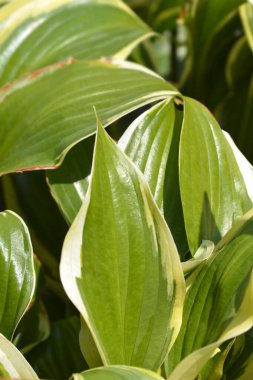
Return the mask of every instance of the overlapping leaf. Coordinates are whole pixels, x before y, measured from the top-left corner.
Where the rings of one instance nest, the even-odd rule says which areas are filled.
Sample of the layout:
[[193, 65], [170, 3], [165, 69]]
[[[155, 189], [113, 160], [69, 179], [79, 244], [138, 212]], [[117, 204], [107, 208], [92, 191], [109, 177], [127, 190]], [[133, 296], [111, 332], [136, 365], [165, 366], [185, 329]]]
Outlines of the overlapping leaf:
[[232, 151], [217, 122], [204, 106], [192, 99], [188, 98], [184, 98], [184, 118], [180, 143], [180, 188], [187, 236], [190, 249], [193, 256], [202, 240], [210, 240], [214, 242], [218, 242], [232, 226], [236, 220], [247, 212], [252, 206], [242, 175], [239, 169]]
[[0, 377], [9, 380], [39, 380], [39, 379], [29, 364], [26, 360], [14, 345], [1, 334], [0, 335]]
[[119, 363], [153, 369], [158, 369], [179, 331], [185, 288], [184, 281], [177, 251], [171, 235], [152, 197], [143, 176], [106, 134], [101, 125], [99, 125], [90, 187], [86, 199], [65, 240], [60, 268], [62, 282], [69, 297], [82, 314], [92, 333], [104, 363], [109, 364]]
[[[148, 183], [157, 204], [168, 223], [178, 247], [179, 251], [183, 253], [187, 250], [187, 244], [184, 226], [179, 188], [178, 169], [178, 156], [179, 142], [182, 120], [182, 112], [177, 110], [172, 100], [165, 100], [144, 113], [133, 122], [118, 142], [119, 146], [137, 166], [143, 173]], [[71, 150], [59, 169], [52, 171], [48, 171], [49, 182], [52, 193], [60, 207], [71, 223], [80, 208], [88, 187], [88, 175], [90, 171], [93, 143], [93, 139], [87, 139], [86, 141]]]
[[140, 368], [129, 367], [125, 366], [106, 366], [108, 367], [94, 369], [78, 374], [73, 374], [73, 380], [113, 380], [111, 379], [118, 380], [161, 380], [163, 378], [154, 373]]
[[138, 66], [127, 63], [117, 64], [102, 62], [95, 62], [87, 63], [70, 60], [65, 62], [31, 74], [15, 82], [12, 86], [7, 86], [0, 91], [0, 117], [1, 121], [0, 136], [1, 143], [0, 152], [0, 173], [28, 169], [54, 167], [60, 163], [70, 146], [94, 133], [96, 126], [92, 105], [96, 105], [104, 124], [107, 125], [131, 111], [143, 105], [166, 97], [177, 92], [172, 86], [161, 78]]
[[243, 333], [252, 327], [253, 323], [252, 307], [253, 303], [253, 278], [252, 274], [253, 264], [253, 211], [251, 210], [241, 219], [216, 247], [216, 251], [206, 263], [199, 269], [192, 285], [187, 293], [184, 307], [183, 322], [179, 335], [166, 361], [166, 369], [170, 380], [182, 379], [191, 380], [195, 378], [206, 363], [215, 353], [217, 349], [223, 342]]
[[35, 285], [35, 276], [33, 258], [33, 253], [29, 234], [28, 230], [23, 221], [15, 214], [9, 211], [0, 213], [0, 332], [9, 339], [11, 339], [17, 325], [28, 306], [32, 298]]
[[70, 56], [80, 59], [93, 59], [105, 56], [116, 56], [125, 58], [136, 44], [153, 34], [148, 26], [143, 23], [126, 5], [119, 0], [37, 0], [24, 0], [20, 1], [14, 0], [0, 11], [0, 85], [13, 81], [22, 74], [35, 70], [60, 61]]

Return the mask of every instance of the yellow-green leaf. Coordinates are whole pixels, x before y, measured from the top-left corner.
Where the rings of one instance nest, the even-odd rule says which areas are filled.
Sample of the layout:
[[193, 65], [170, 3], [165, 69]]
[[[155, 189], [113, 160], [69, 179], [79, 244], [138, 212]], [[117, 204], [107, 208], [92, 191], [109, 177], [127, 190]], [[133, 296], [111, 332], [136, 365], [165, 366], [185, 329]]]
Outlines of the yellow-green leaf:
[[162, 363], [166, 354], [173, 343], [179, 331], [185, 291], [185, 284], [177, 250], [169, 230], [153, 199], [150, 191], [142, 174], [110, 138], [99, 123], [98, 128], [92, 174], [88, 193], [80, 210], [65, 239], [60, 267], [61, 278], [65, 289], [69, 297], [79, 310], [90, 329], [104, 364], [127, 364], [157, 370]]
[[54, 167], [60, 164], [67, 151], [76, 143], [94, 133], [96, 129], [93, 107], [95, 105], [105, 125], [108, 125], [131, 111], [149, 103], [177, 93], [174, 87], [155, 74], [136, 65], [127, 63], [91, 62], [87, 63], [69, 60], [61, 64], [52, 66], [29, 75], [0, 90], [0, 118], [1, 122], [0, 131], [0, 174], [13, 171]]
[[32, 247], [28, 230], [22, 219], [10, 211], [0, 212], [0, 333], [11, 339], [19, 321], [29, 305], [32, 298], [35, 286], [35, 274]]
[[116, 56], [124, 59], [138, 43], [153, 34], [150, 28], [135, 15], [124, 3], [118, 0], [15, 0], [0, 10], [0, 85], [13, 81], [21, 75], [60, 61], [70, 56], [80, 59], [94, 59], [106, 56]]

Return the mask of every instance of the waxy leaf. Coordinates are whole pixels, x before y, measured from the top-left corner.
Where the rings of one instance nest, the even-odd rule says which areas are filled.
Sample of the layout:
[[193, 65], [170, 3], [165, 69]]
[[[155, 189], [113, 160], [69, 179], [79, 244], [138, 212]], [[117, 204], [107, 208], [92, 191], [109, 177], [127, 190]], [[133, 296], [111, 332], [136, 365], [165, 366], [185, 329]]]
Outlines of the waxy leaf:
[[1, 334], [0, 335], [0, 378], [8, 380], [39, 380], [36, 374], [32, 368], [16, 347]]
[[121, 0], [62, 0], [58, 1], [52, 0], [23, 0], [21, 1], [14, 1], [0, 11], [0, 85], [13, 81], [21, 75], [60, 61], [70, 56], [80, 59], [94, 59], [106, 56], [116, 56], [124, 59], [138, 43], [153, 34], [149, 27], [142, 22]]
[[[119, 140], [118, 145], [136, 165], [143, 173], [157, 204], [164, 216], [169, 226], [180, 253], [187, 251], [187, 241], [185, 232], [179, 186], [178, 155], [180, 134], [182, 122], [182, 111], [177, 110], [171, 98], [156, 105], [138, 117], [129, 127]], [[70, 151], [61, 166], [56, 170], [47, 172], [50, 188], [53, 195], [69, 222], [72, 222], [80, 208], [88, 187], [93, 144], [93, 139], [87, 139], [81, 144], [79, 144]]]
[[194, 380], [205, 364], [215, 353], [222, 343], [243, 333], [253, 326], [253, 315], [252, 311], [253, 301], [253, 210], [250, 210], [228, 233], [216, 247], [215, 253], [206, 261], [198, 271], [197, 276], [193, 273], [195, 278], [187, 293], [184, 308], [183, 321], [180, 333], [166, 361], [166, 370], [170, 380], [182, 379], [189, 380]]
[[96, 128], [93, 108], [95, 104], [104, 124], [108, 125], [122, 116], [137, 108], [149, 103], [177, 93], [174, 87], [153, 73], [133, 64], [127, 63], [115, 64], [107, 62], [80, 62], [70, 60], [33, 73], [3, 88], [0, 92], [0, 117], [1, 121], [0, 134], [1, 145], [0, 150], [0, 174], [12, 171], [54, 167], [60, 164], [67, 151], [76, 143], [94, 133]]
[[185, 285], [178, 254], [175, 244], [168, 228], [153, 199], [150, 191], [142, 174], [109, 137], [99, 123], [91, 179], [88, 192], [82, 207], [68, 233], [64, 243], [60, 271], [62, 282], [69, 297], [81, 313], [91, 331], [104, 364], [127, 364], [157, 370], [162, 363], [166, 354], [173, 343], [179, 331], [185, 291]]
[[189, 246], [193, 256], [202, 240], [209, 240], [217, 243], [233, 225], [236, 220], [247, 212], [252, 207], [252, 203], [248, 195], [246, 187], [241, 173], [236, 162], [233, 152], [215, 119], [203, 105], [190, 98], [184, 98], [184, 118], [180, 143], [180, 186], [186, 230]]
[[129, 380], [163, 380], [163, 378], [156, 374], [150, 371], [139, 368], [123, 366], [106, 366], [108, 367], [94, 369], [78, 374], [74, 374], [72, 380]]
[[180, 253], [185, 253], [188, 249], [185, 231], [179, 185], [178, 157], [179, 155], [179, 142], [182, 123], [182, 112], [176, 109], [174, 102], [166, 100], [155, 106], [143, 114], [133, 122], [120, 139], [118, 145], [138, 167], [143, 172], [157, 204], [164, 216], [169, 226]]
[[28, 230], [22, 219], [10, 211], [0, 212], [0, 332], [11, 340], [16, 327], [29, 304], [32, 298], [35, 286], [35, 276], [32, 247]]

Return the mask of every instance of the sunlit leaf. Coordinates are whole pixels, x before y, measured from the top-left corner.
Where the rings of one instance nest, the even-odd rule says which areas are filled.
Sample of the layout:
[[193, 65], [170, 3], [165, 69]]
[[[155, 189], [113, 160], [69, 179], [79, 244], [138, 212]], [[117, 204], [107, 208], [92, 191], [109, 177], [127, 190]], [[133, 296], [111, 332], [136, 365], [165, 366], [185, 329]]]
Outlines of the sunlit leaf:
[[81, 373], [77, 373], [73, 375], [73, 380], [110, 380], [114, 379], [115, 380], [162, 380], [163, 378], [159, 376], [155, 373], [141, 368], [123, 366], [118, 366], [109, 366], [101, 368], [97, 368]]
[[1, 334], [0, 335], [0, 377], [7, 380], [40, 380], [35, 373], [32, 368], [16, 347]]
[[0, 213], [0, 332], [11, 340], [16, 327], [25, 311], [29, 305], [34, 291], [35, 283], [35, 276], [32, 247], [28, 230], [22, 219], [15, 214], [9, 211]]
[[194, 380], [208, 360], [217, 352], [217, 348], [224, 342], [245, 332], [253, 326], [253, 315], [252, 311], [253, 299], [253, 211], [251, 210], [241, 219], [216, 247], [215, 253], [202, 266], [186, 295], [183, 317], [183, 321], [180, 333], [166, 361], [166, 369], [169, 380], [183, 379], [188, 380]]
[[163, 378], [152, 372], [139, 368], [123, 366], [106, 366], [108, 367], [94, 369], [84, 372], [80, 374], [74, 374], [72, 380], [130, 380], [162, 380]]
[[193, 256], [202, 240], [210, 240], [217, 243], [233, 225], [237, 219], [247, 212], [252, 206], [242, 175], [239, 169], [232, 151], [218, 124], [214, 118], [205, 107], [196, 101], [190, 98], [184, 98], [184, 118], [180, 143], [180, 186], [186, 230], [189, 246]]
[[96, 128], [93, 106], [95, 105], [101, 116], [103, 123], [107, 125], [133, 110], [141, 106], [177, 93], [173, 86], [154, 74], [138, 66], [128, 63], [115, 64], [106, 62], [94, 62], [88, 63], [69, 60], [61, 64], [52, 66], [40, 71], [31, 74], [7, 86], [0, 91], [0, 117], [1, 121], [0, 136], [1, 143], [0, 152], [0, 173], [13, 171], [54, 167], [59, 165], [67, 151], [76, 143], [94, 133]]
[[153, 199], [143, 176], [105, 132], [99, 123], [90, 188], [82, 207], [68, 233], [64, 244], [60, 269], [62, 282], [69, 297], [81, 313], [92, 333], [102, 359], [105, 364], [121, 363], [157, 370], [162, 363], [167, 352], [178, 334], [185, 290], [185, 285], [177, 251], [170, 232]]
[[12, 81], [21, 75], [60, 61], [70, 56], [80, 59], [94, 59], [106, 56], [114, 56], [124, 58], [129, 54], [133, 47], [146, 38], [153, 34], [150, 28], [146, 25], [125, 5], [119, 0], [62, 0], [58, 1], [48, 0], [15, 0], [0, 10], [0, 48], [1, 52], [0, 63], [0, 85]]

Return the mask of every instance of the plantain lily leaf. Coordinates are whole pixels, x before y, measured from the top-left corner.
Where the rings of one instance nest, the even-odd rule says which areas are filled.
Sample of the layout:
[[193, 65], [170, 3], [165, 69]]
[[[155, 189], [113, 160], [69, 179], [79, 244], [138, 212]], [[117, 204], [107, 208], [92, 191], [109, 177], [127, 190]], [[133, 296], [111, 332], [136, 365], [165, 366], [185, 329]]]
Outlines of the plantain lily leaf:
[[223, 132], [233, 151], [236, 160], [243, 177], [249, 196], [252, 202], [253, 202], [253, 167], [237, 147], [234, 142], [230, 135], [227, 132], [223, 131]]
[[222, 343], [243, 333], [253, 326], [253, 315], [252, 311], [253, 299], [253, 210], [250, 210], [233, 228], [216, 247], [215, 252], [202, 267], [186, 295], [182, 326], [178, 337], [166, 361], [166, 369], [169, 380], [183, 379], [188, 380], [194, 380], [208, 360], [216, 353], [218, 348]]
[[32, 298], [35, 286], [35, 274], [33, 258], [33, 253], [28, 229], [20, 217], [10, 211], [0, 212], [0, 276], [1, 280], [0, 287], [0, 332], [9, 339], [11, 339], [19, 321], [30, 303]]
[[104, 364], [114, 364], [119, 363], [158, 370], [166, 354], [173, 343], [179, 331], [185, 291], [185, 284], [177, 250], [169, 230], [154, 201], [144, 178], [141, 173], [109, 137], [99, 122], [91, 180], [88, 192], [82, 207], [68, 233], [64, 243], [60, 268], [61, 279], [67, 294], [80, 312], [91, 331]]
[[[182, 122], [182, 112], [176, 109], [172, 99], [168, 99], [159, 103], [141, 115], [133, 122], [122, 136], [118, 143], [119, 146], [137, 166], [143, 173], [149, 185], [153, 195], [170, 228], [180, 253], [185, 253], [188, 249], [185, 231], [179, 187], [178, 158], [179, 141]], [[56, 170], [47, 172], [50, 187], [53, 195], [67, 219], [71, 224], [79, 210], [88, 188], [90, 170], [93, 145], [93, 139], [90, 138], [79, 144], [70, 151], [61, 166]]]
[[119, 146], [137, 166], [143, 172], [157, 204], [164, 216], [169, 226], [180, 253], [184, 254], [188, 249], [183, 216], [182, 206], [179, 187], [178, 156], [179, 156], [179, 142], [182, 123], [182, 112], [176, 108], [174, 102], [166, 100], [155, 106], [143, 114], [133, 122], [123, 135], [119, 141]]
[[249, 45], [252, 51], [253, 51], [253, 3], [246, 3], [248, 4], [243, 4], [240, 8], [240, 13], [243, 24], [244, 30], [249, 43]]
[[0, 174], [13, 171], [54, 167], [60, 164], [67, 151], [76, 143], [94, 133], [96, 128], [94, 114], [92, 107], [96, 106], [105, 125], [107, 125], [133, 110], [141, 106], [177, 93], [174, 87], [155, 74], [136, 65], [128, 63], [115, 64], [106, 62], [81, 62], [68, 60], [63, 63], [52, 66], [40, 71], [35, 72], [7, 86], [0, 91], [0, 117], [1, 121], [0, 138], [1, 142], [0, 155]]
[[106, 366], [108, 367], [94, 369], [78, 374], [74, 374], [72, 380], [129, 380], [162, 380], [163, 378], [154, 373], [150, 371], [139, 368], [123, 366]]
[[186, 230], [190, 250], [194, 255], [202, 240], [210, 240], [217, 243], [233, 225], [237, 219], [247, 212], [252, 206], [242, 175], [239, 169], [232, 150], [229, 145], [218, 124], [214, 118], [205, 107], [196, 101], [190, 98], [184, 98], [185, 111], [180, 144], [180, 187]]
[[14, 380], [12, 379], [19, 380], [40, 380], [29, 364], [16, 347], [1, 334], [0, 335], [0, 377], [9, 380], [7, 379]]
[[54, 322], [51, 323], [51, 331], [49, 337], [28, 353], [27, 357], [32, 366], [40, 378], [45, 379], [64, 380], [68, 380], [72, 373], [75, 372], [83, 371], [88, 368], [86, 363], [81, 353], [78, 340], [78, 336], [80, 327], [80, 322], [78, 316], [73, 316], [66, 319]]
[[21, 1], [14, 1], [0, 11], [0, 48], [1, 52], [0, 63], [0, 85], [13, 81], [21, 75], [60, 61], [70, 56], [80, 59], [94, 59], [106, 56], [116, 56], [124, 59], [138, 43], [155, 33], [143, 22], [120, 0], [38, 0], [23, 0]]
[[213, 242], [206, 240], [208, 241], [203, 241], [192, 259], [186, 261], [181, 263], [182, 265], [183, 271], [184, 273], [188, 273], [195, 269], [202, 263], [210, 257], [214, 250], [215, 246]]

